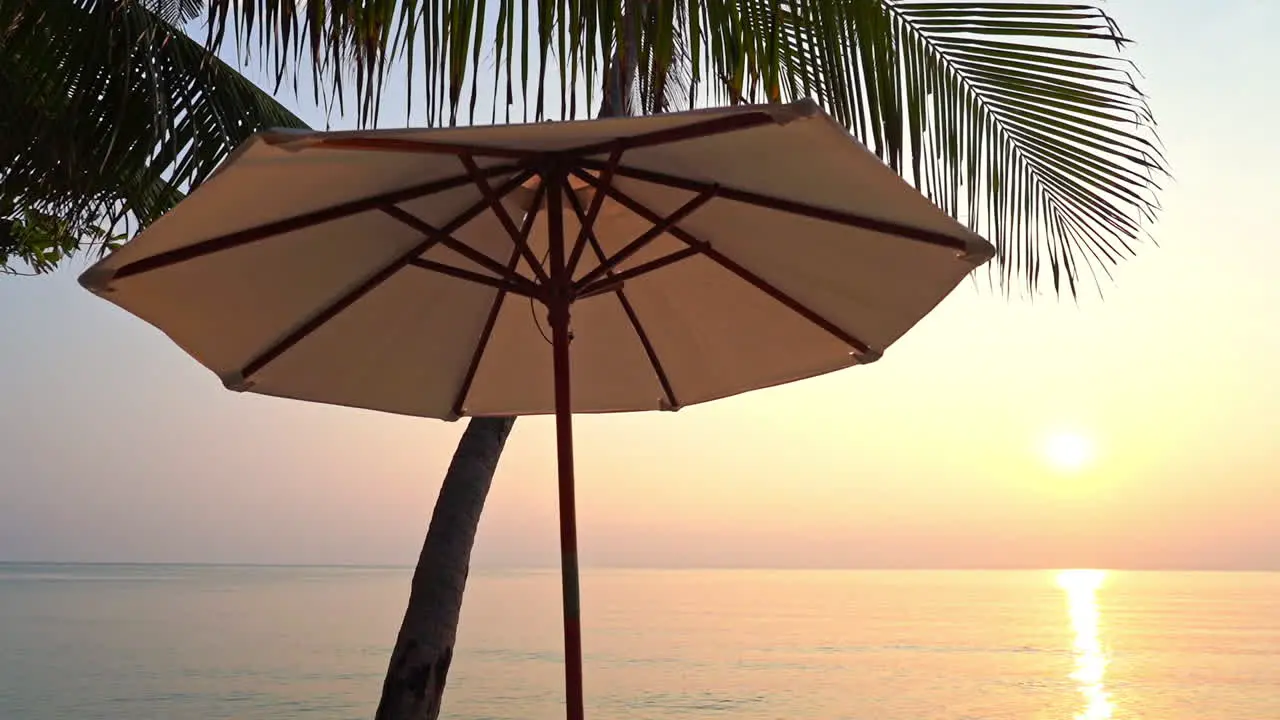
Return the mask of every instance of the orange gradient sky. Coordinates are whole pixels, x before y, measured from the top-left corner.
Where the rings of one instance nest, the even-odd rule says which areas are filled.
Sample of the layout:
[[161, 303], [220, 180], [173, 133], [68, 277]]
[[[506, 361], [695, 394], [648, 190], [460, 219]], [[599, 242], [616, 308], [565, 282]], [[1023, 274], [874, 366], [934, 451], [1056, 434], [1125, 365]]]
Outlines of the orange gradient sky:
[[[1280, 474], [1280, 381], [1280, 290], [1276, 211], [1280, 180], [1279, 97], [1274, 90], [1280, 54], [1269, 35], [1280, 23], [1280, 4], [1229, 0], [1207, 11], [1200, 2], [1129, 0], [1107, 4], [1130, 37], [1175, 175], [1151, 244], [1119, 268], [1104, 298], [1013, 300], [968, 283], [872, 366], [667, 414], [585, 417], [577, 421], [580, 545], [586, 565], [833, 567], [1280, 567], [1280, 503], [1273, 499]], [[79, 264], [50, 278], [0, 278], [0, 560], [412, 563], [443, 473], [463, 426], [230, 393], [154, 329], [75, 286]], [[554, 457], [550, 419], [520, 420], [494, 483], [475, 552], [479, 565], [550, 565], [556, 562]], [[1090, 461], [1074, 471], [1051, 461], [1045, 443], [1064, 433], [1092, 443]]]

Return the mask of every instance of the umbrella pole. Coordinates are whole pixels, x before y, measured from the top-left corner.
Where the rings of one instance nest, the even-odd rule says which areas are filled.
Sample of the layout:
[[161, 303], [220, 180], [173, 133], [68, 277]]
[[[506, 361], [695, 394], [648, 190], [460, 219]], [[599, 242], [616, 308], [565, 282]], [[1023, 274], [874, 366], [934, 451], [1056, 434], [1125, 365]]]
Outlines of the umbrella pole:
[[559, 508], [567, 716], [569, 720], [583, 720], [584, 712], [577, 546], [570, 374], [570, 328], [571, 280], [566, 269], [561, 198], [564, 177], [562, 173], [549, 173], [543, 177], [547, 187], [547, 207], [550, 253], [550, 278], [551, 290], [547, 303], [552, 340], [557, 449]]

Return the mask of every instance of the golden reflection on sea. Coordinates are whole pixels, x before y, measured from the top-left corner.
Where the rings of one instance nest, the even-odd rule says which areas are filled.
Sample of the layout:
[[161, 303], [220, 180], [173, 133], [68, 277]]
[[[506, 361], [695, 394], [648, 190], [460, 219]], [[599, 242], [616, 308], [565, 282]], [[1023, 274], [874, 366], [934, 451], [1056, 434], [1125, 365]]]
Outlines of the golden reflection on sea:
[[1075, 670], [1070, 677], [1077, 682], [1084, 699], [1084, 707], [1076, 716], [1076, 720], [1111, 720], [1113, 707], [1104, 686], [1104, 681], [1108, 660], [1102, 646], [1099, 629], [1100, 617], [1097, 594], [1106, 577], [1105, 570], [1063, 570], [1057, 576], [1058, 585], [1067, 593], [1068, 609], [1074, 633]]

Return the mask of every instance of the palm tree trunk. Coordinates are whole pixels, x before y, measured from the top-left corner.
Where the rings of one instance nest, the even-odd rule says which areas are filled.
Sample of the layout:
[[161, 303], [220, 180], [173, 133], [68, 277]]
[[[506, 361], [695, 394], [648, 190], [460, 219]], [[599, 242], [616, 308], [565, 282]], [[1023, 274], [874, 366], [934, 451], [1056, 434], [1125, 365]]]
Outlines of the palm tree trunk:
[[470, 420], [457, 448], [443, 483], [412, 581], [410, 597], [385, 678], [375, 720], [437, 720], [453, 651], [471, 552], [484, 503], [500, 456], [515, 419], [509, 418], [475, 418]]
[[[409, 601], [389, 664], [375, 720], [438, 720], [453, 651], [472, 549], [481, 514], [504, 445], [516, 419], [512, 417], [470, 419], [447, 471], [412, 581]], [[604, 79], [604, 96], [598, 117], [627, 115], [635, 67], [635, 54], [617, 49]]]

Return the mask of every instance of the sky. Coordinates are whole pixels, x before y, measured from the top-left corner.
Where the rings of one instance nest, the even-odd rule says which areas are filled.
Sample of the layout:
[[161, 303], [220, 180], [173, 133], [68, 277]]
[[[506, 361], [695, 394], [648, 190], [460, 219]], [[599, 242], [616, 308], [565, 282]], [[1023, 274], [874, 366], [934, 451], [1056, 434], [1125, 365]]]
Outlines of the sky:
[[[1135, 43], [1128, 54], [1140, 68], [1173, 172], [1150, 243], [1118, 268], [1103, 297], [1012, 299], [972, 283], [963, 286], [873, 365], [669, 413], [579, 417], [575, 422], [580, 552], [584, 566], [716, 567], [1060, 567], [1280, 569], [1280, 456], [1273, 444], [1280, 435], [1280, 338], [1276, 191], [1280, 186], [1280, 141], [1274, 136], [1280, 51], [1270, 35], [1280, 21], [1280, 5], [1262, 0], [1225, 0], [1209, 10], [1192, 0], [1116, 0], [1106, 6]], [[0, 280], [0, 560], [366, 564], [413, 564], [451, 453], [464, 425], [233, 393], [147, 324], [78, 288], [76, 264], [49, 277]], [[477, 567], [552, 566], [557, 562], [555, 459], [551, 419], [518, 420], [493, 483], [474, 554]], [[1093, 456], [1076, 470], [1051, 459], [1072, 438], [1082, 438]]]

